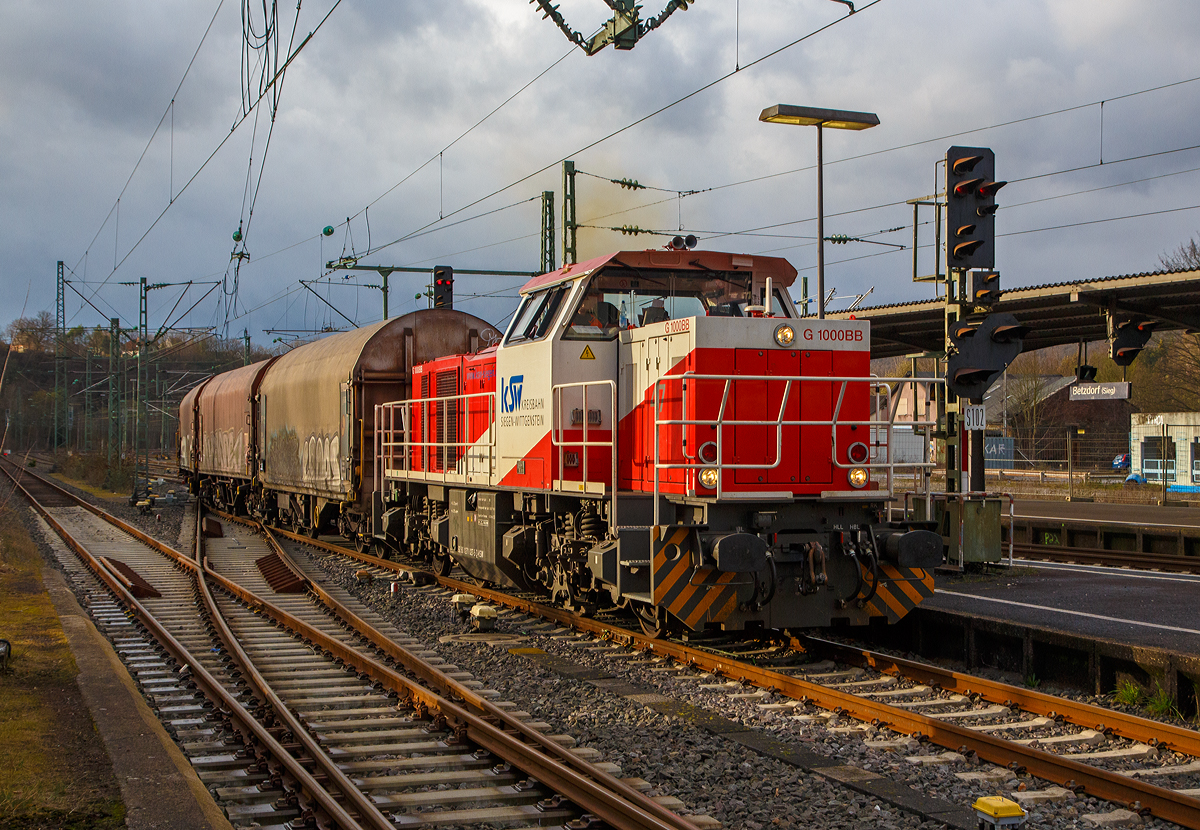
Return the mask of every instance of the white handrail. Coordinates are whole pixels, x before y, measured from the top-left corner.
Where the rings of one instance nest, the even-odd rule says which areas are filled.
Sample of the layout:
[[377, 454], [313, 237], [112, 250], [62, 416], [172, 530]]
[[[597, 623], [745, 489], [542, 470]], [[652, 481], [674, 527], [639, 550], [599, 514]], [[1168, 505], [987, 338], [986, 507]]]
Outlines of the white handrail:
[[[700, 374], [687, 372], [658, 378], [654, 383], [653, 407], [654, 457], [654, 523], [659, 525], [660, 470], [711, 467], [717, 470], [716, 499], [724, 496], [724, 471], [742, 469], [776, 469], [782, 461], [783, 427], [825, 426], [830, 428], [831, 462], [842, 470], [854, 467], [885, 471], [886, 493], [890, 498], [896, 468], [933, 469], [937, 464], [929, 461], [899, 464], [891, 460], [891, 434], [895, 424], [896, 408], [888, 407], [888, 420], [868, 419], [842, 420], [840, 415], [846, 389], [850, 383], [868, 383], [871, 391], [889, 388], [889, 384], [940, 385], [946, 382], [938, 378], [886, 378], [855, 376], [818, 376]], [[668, 384], [681, 383], [681, 412], [687, 413], [688, 381], [719, 381], [724, 384], [721, 400], [716, 418], [661, 418], [662, 404], [661, 393]], [[727, 419], [725, 415], [734, 382], [784, 383], [783, 393], [774, 417], [767, 419]], [[661, 429], [669, 426], [710, 426], [716, 429], [716, 456], [712, 463], [699, 459], [699, 446], [694, 458], [684, 451], [684, 463], [663, 463], [661, 457]], [[775, 450], [771, 463], [725, 463], [723, 448], [726, 429], [741, 426], [765, 426], [775, 428]], [[870, 463], [869, 458], [862, 464], [841, 463], [837, 458], [837, 426], [867, 426], [869, 445], [871, 428], [886, 427], [888, 456], [884, 463]], [[829, 420], [786, 419], [785, 415], [793, 384], [816, 383], [840, 384], [834, 412]], [[926, 394], [925, 419], [901, 422], [912, 427], [936, 427], [937, 419], [929, 417], [931, 397]], [[927, 448], [922, 455], [928, 456]]]
[[[618, 427], [616, 419], [616, 381], [609, 379], [555, 384], [552, 388], [553, 414], [551, 428], [551, 444], [558, 449], [558, 462], [559, 480], [564, 481], [566, 447], [579, 447], [581, 451], [582, 488], [585, 494], [590, 480], [588, 474], [588, 449], [594, 447], [606, 447], [610, 449], [610, 484], [612, 499], [610, 525], [617, 527], [617, 496], [618, 486], [617, 471], [618, 467], [617, 460]], [[594, 387], [607, 387], [609, 391], [608, 410], [609, 440], [590, 441], [588, 436], [589, 422], [588, 389]], [[565, 437], [562, 408], [565, 389], [582, 388], [582, 440], [569, 442]]]
[[[487, 475], [494, 474], [496, 438], [495, 392], [479, 392], [425, 398], [417, 398], [379, 404], [376, 409], [377, 462], [380, 483], [390, 472], [402, 472], [425, 479], [431, 478], [449, 481], [451, 476], [466, 475], [475, 470], [470, 467], [471, 449], [487, 449]], [[471, 416], [485, 414], [470, 411], [469, 404], [474, 399], [487, 399], [487, 416], [486, 442], [463, 440], [448, 440], [449, 418], [443, 418], [440, 435], [433, 440], [424, 429], [420, 440], [414, 440], [411, 428], [414, 413], [426, 426], [431, 415], [431, 405], [459, 404], [456, 414], [461, 428], [456, 428], [454, 438], [468, 435]], [[445, 465], [441, 471], [430, 470], [432, 460], [437, 457], [438, 450], [463, 449], [461, 457], [455, 458], [455, 470]], [[412, 458], [414, 451], [420, 453], [422, 470], [413, 469]], [[467, 469], [460, 473], [457, 468], [460, 462], [466, 462]], [[397, 429], [395, 415], [400, 412], [401, 426]]]

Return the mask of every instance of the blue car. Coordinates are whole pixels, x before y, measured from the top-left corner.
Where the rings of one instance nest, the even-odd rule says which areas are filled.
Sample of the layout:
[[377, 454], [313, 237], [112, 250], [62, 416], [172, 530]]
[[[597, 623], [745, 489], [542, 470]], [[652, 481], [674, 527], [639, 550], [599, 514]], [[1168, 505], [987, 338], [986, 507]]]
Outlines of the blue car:
[[1118, 455], [1113, 459], [1112, 466], [1114, 470], [1126, 470], [1130, 469], [1131, 463], [1131, 457], [1129, 453], [1123, 453]]

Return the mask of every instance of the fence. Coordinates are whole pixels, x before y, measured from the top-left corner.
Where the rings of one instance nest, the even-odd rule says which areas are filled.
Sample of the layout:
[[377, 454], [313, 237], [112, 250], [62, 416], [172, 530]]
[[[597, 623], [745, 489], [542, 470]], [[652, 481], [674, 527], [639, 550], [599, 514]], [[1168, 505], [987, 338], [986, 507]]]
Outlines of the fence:
[[[1160, 416], [1145, 416], [1147, 423], [1134, 423], [1130, 431], [1085, 431], [1063, 428], [1044, 430], [1035, 436], [1019, 434], [1016, 430], [989, 429], [985, 439], [985, 458], [990, 487], [1037, 498], [1059, 492], [1070, 497], [1098, 496], [1101, 490], [1115, 487], [1127, 492], [1117, 500], [1167, 497], [1167, 493], [1200, 494], [1200, 415], [1193, 424], [1186, 415], [1169, 422]], [[938, 443], [938, 461], [942, 468], [933, 474], [935, 488], [940, 485], [944, 467], [944, 448]], [[1128, 478], [1150, 487], [1121, 487]], [[900, 489], [920, 489], [916, 480], [901, 485]]]

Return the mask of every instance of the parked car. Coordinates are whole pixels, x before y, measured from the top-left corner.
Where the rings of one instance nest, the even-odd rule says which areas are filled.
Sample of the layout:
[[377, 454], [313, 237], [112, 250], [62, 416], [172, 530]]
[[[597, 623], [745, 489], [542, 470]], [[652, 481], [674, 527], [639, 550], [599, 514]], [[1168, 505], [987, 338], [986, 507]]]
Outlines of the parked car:
[[1131, 466], [1131, 458], [1130, 453], [1123, 453], [1118, 455], [1113, 459], [1112, 466], [1114, 470], [1128, 470]]

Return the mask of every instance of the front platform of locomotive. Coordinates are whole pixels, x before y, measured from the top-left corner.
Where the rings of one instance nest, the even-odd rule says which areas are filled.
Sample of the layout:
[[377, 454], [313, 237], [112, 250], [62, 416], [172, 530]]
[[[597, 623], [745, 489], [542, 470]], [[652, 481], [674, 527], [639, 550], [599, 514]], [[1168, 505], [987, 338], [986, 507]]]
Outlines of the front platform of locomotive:
[[[881, 519], [897, 471], [889, 453], [894, 386], [870, 377], [870, 323], [800, 317], [788, 291], [797, 273], [785, 259], [715, 252], [645, 251], [621, 253], [577, 266], [553, 354], [545, 374], [546, 396], [565, 415], [546, 463], [546, 486], [610, 493], [614, 466], [618, 485], [607, 516], [611, 541], [592, 547], [587, 565], [592, 577], [615, 597], [638, 603], [689, 628], [799, 628], [845, 622], [864, 625], [874, 616], [896, 621], [932, 592], [932, 568], [942, 560], [942, 539], [929, 531], [889, 526]], [[606, 398], [600, 385], [605, 378], [615, 379], [616, 464], [611, 466]], [[498, 375], [502, 380], [518, 372], [520, 350], [507, 345], [499, 352]], [[552, 274], [531, 293], [554, 291]], [[593, 404], [583, 402], [584, 387], [591, 387]], [[583, 421], [595, 426], [585, 436]]]

